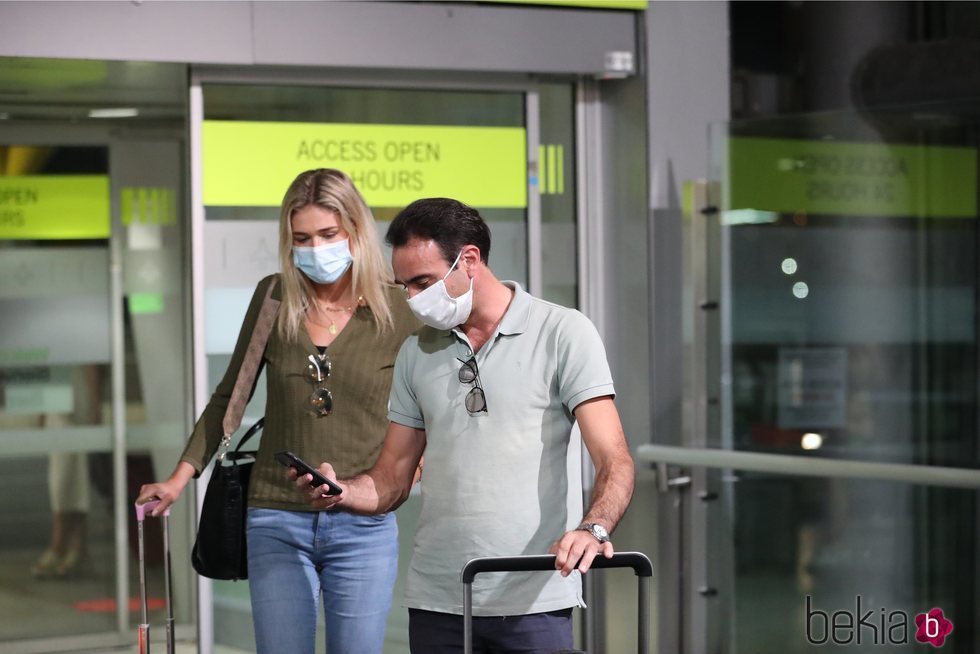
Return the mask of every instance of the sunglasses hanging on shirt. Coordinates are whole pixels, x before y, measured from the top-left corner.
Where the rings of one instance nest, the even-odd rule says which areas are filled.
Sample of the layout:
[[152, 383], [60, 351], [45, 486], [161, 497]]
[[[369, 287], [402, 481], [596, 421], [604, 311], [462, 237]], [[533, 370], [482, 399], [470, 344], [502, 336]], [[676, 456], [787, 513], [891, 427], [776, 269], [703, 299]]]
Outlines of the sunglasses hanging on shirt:
[[458, 378], [461, 383], [466, 384], [472, 384], [473, 386], [467, 394], [464, 401], [465, 408], [471, 414], [477, 414], [483, 412], [488, 412], [485, 394], [479, 379], [479, 373], [475, 357], [471, 357], [469, 360], [457, 359], [462, 363], [462, 367], [458, 370]]
[[325, 352], [318, 355], [311, 354], [307, 357], [309, 362], [306, 367], [305, 377], [314, 387], [308, 401], [308, 410], [317, 417], [327, 416], [331, 413], [333, 406], [332, 394], [324, 385], [331, 372], [331, 361]]

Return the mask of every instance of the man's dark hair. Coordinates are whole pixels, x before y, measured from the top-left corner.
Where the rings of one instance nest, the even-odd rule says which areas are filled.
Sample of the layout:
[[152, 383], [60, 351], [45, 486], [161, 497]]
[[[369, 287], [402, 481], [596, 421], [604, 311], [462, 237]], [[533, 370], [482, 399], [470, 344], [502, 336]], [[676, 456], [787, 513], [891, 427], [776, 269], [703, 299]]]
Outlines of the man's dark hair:
[[479, 248], [481, 260], [488, 264], [491, 239], [490, 230], [485, 222], [476, 210], [456, 200], [448, 198], [425, 198], [411, 203], [396, 216], [388, 228], [385, 239], [387, 243], [393, 247], [402, 247], [414, 238], [434, 241], [439, 247], [445, 260], [451, 264], [466, 245], [473, 245]]

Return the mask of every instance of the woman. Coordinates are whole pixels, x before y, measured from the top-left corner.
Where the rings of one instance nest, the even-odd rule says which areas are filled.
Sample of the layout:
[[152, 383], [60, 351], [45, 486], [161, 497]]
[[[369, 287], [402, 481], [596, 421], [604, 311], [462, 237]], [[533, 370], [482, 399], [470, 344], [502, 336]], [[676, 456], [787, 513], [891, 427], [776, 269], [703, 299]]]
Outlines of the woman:
[[[393, 515], [361, 516], [338, 511], [313, 512], [274, 458], [275, 451], [288, 450], [315, 466], [324, 461], [333, 461], [338, 475], [348, 477], [372, 466], [380, 450], [387, 425], [386, 407], [396, 353], [405, 337], [420, 326], [407, 307], [403, 291], [391, 285], [392, 274], [382, 254], [371, 213], [350, 179], [341, 171], [320, 168], [300, 174], [285, 193], [280, 218], [280, 272], [273, 296], [282, 302], [262, 360], [267, 372], [267, 399], [264, 430], [251, 480], [247, 524], [248, 572], [258, 652], [314, 652], [317, 605], [322, 594], [327, 628], [327, 651], [333, 654], [380, 654], [397, 568], [397, 526]], [[216, 451], [222, 430], [221, 422], [266, 290], [275, 276], [264, 278], [254, 292], [230, 366], [199, 420], [173, 474], [165, 481], [142, 487], [138, 502], [159, 497], [163, 508], [175, 501], [190, 479], [199, 474]]]

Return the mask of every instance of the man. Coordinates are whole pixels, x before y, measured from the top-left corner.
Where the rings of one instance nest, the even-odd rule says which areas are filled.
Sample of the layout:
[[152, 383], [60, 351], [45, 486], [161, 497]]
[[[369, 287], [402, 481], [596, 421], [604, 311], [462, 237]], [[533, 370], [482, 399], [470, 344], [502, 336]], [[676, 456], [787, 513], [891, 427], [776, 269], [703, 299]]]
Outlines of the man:
[[[423, 452], [422, 507], [404, 602], [410, 612], [410, 644], [414, 654], [439, 654], [462, 651], [462, 587], [458, 578], [464, 562], [478, 556], [554, 553], [559, 573], [498, 573], [478, 576], [474, 585], [474, 650], [545, 652], [572, 647], [571, 608], [582, 605], [579, 573], [587, 572], [596, 554], [612, 557], [613, 545], [607, 538], [627, 508], [633, 489], [634, 467], [613, 400], [614, 391], [604, 349], [594, 326], [581, 313], [534, 298], [513, 282], [500, 282], [488, 266], [490, 230], [476, 211], [452, 199], [436, 198], [416, 201], [396, 216], [387, 233], [396, 281], [406, 288], [410, 308], [426, 326], [405, 341], [396, 360], [389, 407], [389, 428], [378, 461], [367, 473], [339, 482], [344, 492], [338, 496], [324, 496], [325, 487], [306, 492], [316, 509], [335, 507], [361, 513], [382, 513], [395, 508], [408, 497]], [[579, 527], [566, 532], [567, 446], [575, 420], [597, 470], [591, 503]], [[333, 467], [324, 462], [319, 470], [333, 479]], [[297, 480], [298, 487], [308, 489], [309, 474]]]

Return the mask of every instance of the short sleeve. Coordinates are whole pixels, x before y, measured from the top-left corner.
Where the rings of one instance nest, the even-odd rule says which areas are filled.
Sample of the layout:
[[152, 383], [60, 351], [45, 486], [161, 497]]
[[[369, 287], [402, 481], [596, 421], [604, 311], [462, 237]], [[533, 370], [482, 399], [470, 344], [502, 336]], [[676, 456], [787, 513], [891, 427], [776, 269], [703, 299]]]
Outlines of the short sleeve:
[[593, 323], [583, 314], [575, 310], [569, 310], [562, 318], [558, 339], [558, 373], [559, 395], [563, 404], [572, 412], [582, 402], [599, 397], [616, 395], [603, 343]]
[[424, 429], [425, 425], [412, 384], [414, 365], [418, 350], [418, 338], [415, 334], [407, 338], [400, 347], [395, 363], [389, 400], [388, 415], [389, 421], [417, 429]]

